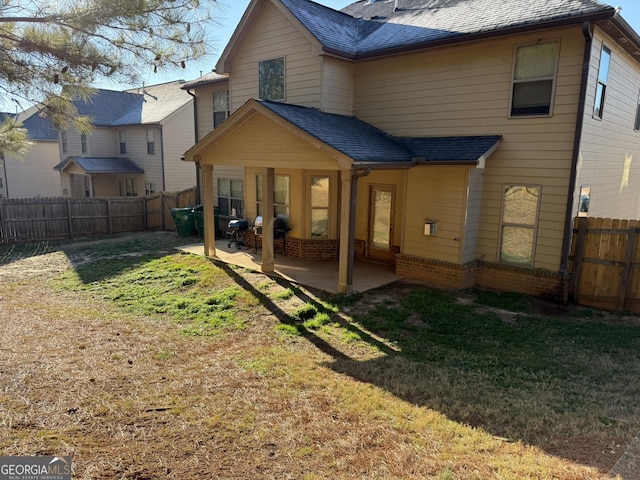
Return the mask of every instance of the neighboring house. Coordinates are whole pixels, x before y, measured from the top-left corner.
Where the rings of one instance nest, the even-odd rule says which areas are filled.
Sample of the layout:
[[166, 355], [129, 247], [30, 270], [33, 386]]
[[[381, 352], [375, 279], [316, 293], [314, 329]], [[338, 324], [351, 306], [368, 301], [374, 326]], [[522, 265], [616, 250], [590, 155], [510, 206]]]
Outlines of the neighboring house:
[[[450, 3], [438, 0], [358, 1], [339, 12], [307, 0], [252, 0], [215, 70], [228, 75], [232, 116], [185, 153], [185, 160], [200, 164], [205, 208], [213, 203], [213, 165], [243, 168], [245, 215], [250, 221], [263, 212], [287, 213], [292, 229], [287, 240], [287, 254], [302, 256], [339, 256], [338, 291], [350, 292], [354, 256], [395, 265], [396, 274], [453, 289], [476, 286], [566, 298], [572, 224], [582, 205], [581, 215], [640, 218], [640, 136], [640, 38], [614, 8], [595, 0], [458, 0]], [[273, 239], [264, 238], [263, 270], [273, 269]], [[204, 249], [211, 254], [215, 247], [208, 226]]]
[[[17, 115], [17, 119], [27, 131], [31, 143], [24, 157], [16, 158], [9, 156], [3, 157], [0, 153], [0, 197], [9, 198], [47, 196], [61, 196], [61, 190], [59, 176], [52, 168], [59, 162], [57, 138], [57, 132], [52, 128], [52, 124], [48, 118], [39, 115], [39, 109], [33, 107]], [[7, 114], [0, 114], [0, 118]]]
[[74, 128], [59, 132], [59, 162], [54, 169], [60, 172], [59, 178], [65, 196], [139, 196], [160, 191], [176, 191], [194, 187], [197, 183], [196, 168], [185, 168], [180, 159], [184, 150], [193, 144], [194, 120], [192, 97], [180, 88], [184, 82], [178, 81], [121, 92], [99, 89], [89, 101], [75, 101], [79, 114], [93, 118], [94, 131], [91, 135], [79, 134]]

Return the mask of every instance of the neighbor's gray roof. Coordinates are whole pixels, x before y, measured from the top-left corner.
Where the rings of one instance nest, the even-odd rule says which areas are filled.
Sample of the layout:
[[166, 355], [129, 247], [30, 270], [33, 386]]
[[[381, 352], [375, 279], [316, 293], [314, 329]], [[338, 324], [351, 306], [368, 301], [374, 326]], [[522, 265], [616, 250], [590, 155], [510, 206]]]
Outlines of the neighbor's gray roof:
[[184, 90], [193, 88], [198, 87], [229, 82], [229, 75], [222, 75], [215, 72], [210, 72], [194, 80], [184, 83], [181, 88]]
[[579, 23], [585, 17], [612, 17], [615, 11], [613, 7], [596, 0], [494, 0], [399, 0], [399, 8], [394, 12], [394, 1], [378, 1], [370, 4], [368, 0], [361, 0], [344, 8], [339, 12], [307, 0], [280, 0], [285, 7], [317, 38], [327, 51], [351, 58], [357, 58], [395, 50], [441, 42], [467, 36], [572, 19]]
[[191, 96], [181, 88], [184, 82], [176, 81], [158, 85], [145, 87], [122, 92], [100, 89], [86, 101], [78, 100], [74, 102], [80, 114], [91, 117], [94, 126], [116, 126], [150, 124], [159, 123], [174, 112], [192, 100]]
[[57, 131], [53, 128], [53, 124], [49, 117], [40, 115], [40, 110], [34, 106], [18, 114], [15, 114], [0, 112], [0, 122], [5, 120], [8, 117], [14, 119], [23, 124], [23, 126], [27, 131], [29, 139], [33, 140], [56, 141], [58, 140]]
[[65, 168], [69, 163], [74, 162], [84, 170], [86, 174], [96, 173], [94, 174], [105, 173], [129, 173], [136, 174], [145, 172], [137, 164], [128, 158], [124, 157], [91, 157], [69, 156], [53, 168], [59, 171]]
[[257, 102], [290, 123], [324, 143], [346, 155], [356, 162], [387, 163], [407, 163], [416, 161], [437, 162], [475, 162], [490, 150], [501, 140], [502, 136], [470, 136], [452, 137], [406, 138], [394, 137], [355, 117], [321, 112], [316, 109], [283, 103], [258, 100]]

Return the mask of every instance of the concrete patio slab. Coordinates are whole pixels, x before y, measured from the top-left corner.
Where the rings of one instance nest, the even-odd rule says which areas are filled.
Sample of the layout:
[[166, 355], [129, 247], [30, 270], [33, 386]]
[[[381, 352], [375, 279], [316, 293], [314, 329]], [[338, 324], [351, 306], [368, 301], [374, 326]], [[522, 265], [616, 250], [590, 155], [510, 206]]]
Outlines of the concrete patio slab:
[[[279, 255], [275, 256], [275, 270], [274, 274], [294, 283], [330, 293], [336, 293], [338, 284], [338, 259], [299, 258]], [[355, 260], [354, 265], [354, 292], [362, 292], [378, 288], [397, 281], [402, 278], [394, 273], [391, 266]], [[216, 244], [216, 255], [212, 259], [239, 266], [260, 272], [262, 260], [260, 251], [256, 254], [246, 247], [239, 248], [229, 247], [226, 240], [218, 240]], [[176, 249], [183, 252], [204, 256], [204, 243], [197, 243], [178, 247]]]

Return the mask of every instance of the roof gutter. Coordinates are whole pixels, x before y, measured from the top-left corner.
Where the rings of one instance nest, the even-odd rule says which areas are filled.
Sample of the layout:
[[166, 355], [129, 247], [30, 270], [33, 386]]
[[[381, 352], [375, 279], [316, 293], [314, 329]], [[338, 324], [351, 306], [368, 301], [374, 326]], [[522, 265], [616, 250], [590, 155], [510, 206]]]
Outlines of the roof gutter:
[[[588, 22], [594, 22], [608, 20], [612, 20], [630, 36], [633, 30], [619, 15], [613, 6], [601, 12], [569, 17], [538, 23], [528, 23], [523, 25], [496, 30], [490, 30], [474, 33], [457, 35], [447, 38], [411, 45], [406, 45], [367, 52], [346, 52], [324, 46], [323, 51], [328, 54], [351, 60], [361, 60], [391, 55], [430, 48], [445, 46], [500, 37], [537, 31], [544, 29], [550, 29], [571, 26]], [[640, 37], [635, 34], [638, 41], [640, 46]]]
[[589, 74], [593, 35], [591, 29], [591, 24], [588, 20], [583, 23], [583, 34], [585, 38], [585, 44], [582, 69], [582, 77], [579, 96], [574, 143], [571, 166], [567, 197], [563, 241], [561, 253], [560, 273], [568, 273], [569, 256], [571, 244], [573, 217], [573, 207], [577, 176], [577, 167], [580, 155], [581, 144], [586, 104], [587, 86]]

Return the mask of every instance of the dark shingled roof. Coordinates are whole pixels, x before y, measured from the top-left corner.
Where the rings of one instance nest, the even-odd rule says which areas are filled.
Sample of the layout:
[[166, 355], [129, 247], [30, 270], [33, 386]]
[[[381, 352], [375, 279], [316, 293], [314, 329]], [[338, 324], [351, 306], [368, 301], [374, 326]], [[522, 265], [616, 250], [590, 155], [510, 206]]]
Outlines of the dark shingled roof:
[[186, 82], [182, 85], [181, 90], [187, 90], [192, 88], [210, 85], [228, 83], [229, 81], [229, 75], [222, 75], [215, 72], [210, 72], [194, 80]]
[[27, 128], [29, 138], [35, 140], [58, 141], [58, 133], [53, 127], [53, 123], [49, 117], [44, 117], [36, 113], [31, 116], [23, 122], [24, 128]]
[[371, 3], [367, 0], [360, 0], [346, 7], [339, 12], [307, 0], [280, 0], [285, 7], [316, 37], [327, 50], [351, 58], [372, 55], [390, 50], [400, 49], [479, 34], [575, 18], [603, 15], [613, 16], [615, 8], [597, 0], [502, 0], [498, 3], [494, 0], [399, 0], [399, 8], [394, 11], [394, 1], [378, 1]]
[[355, 117], [321, 112], [316, 109], [283, 103], [258, 100], [257, 102], [298, 128], [357, 162], [378, 163], [446, 162], [475, 162], [490, 150], [501, 140], [502, 136], [474, 136], [419, 138], [400, 138], [392, 136]]
[[82, 157], [70, 156], [54, 167], [54, 169], [59, 171], [65, 168], [69, 163], [74, 162], [79, 166], [87, 173], [129, 173], [136, 174], [145, 172], [137, 164], [128, 158], [122, 157]]

